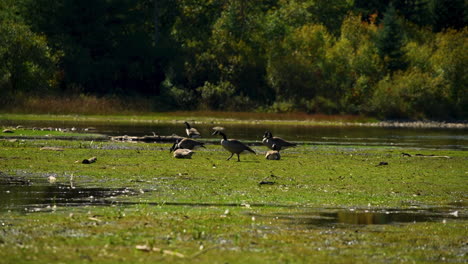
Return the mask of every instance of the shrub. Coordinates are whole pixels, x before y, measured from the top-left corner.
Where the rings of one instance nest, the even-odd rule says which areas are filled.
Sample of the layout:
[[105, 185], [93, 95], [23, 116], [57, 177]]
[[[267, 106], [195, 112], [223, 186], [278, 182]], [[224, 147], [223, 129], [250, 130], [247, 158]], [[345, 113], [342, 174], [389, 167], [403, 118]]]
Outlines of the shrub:
[[302, 98], [312, 98], [319, 92], [324, 90], [323, 85], [323, 71], [322, 67], [325, 59], [325, 50], [331, 44], [332, 40], [325, 27], [318, 25], [304, 25], [291, 32], [279, 45], [271, 50], [269, 56], [269, 61], [267, 69], [267, 80], [277, 95], [287, 100], [291, 100], [296, 101]]
[[23, 93], [40, 95], [44, 93], [50, 93], [53, 88], [57, 87], [57, 79], [58, 77], [56, 65], [60, 57], [58, 53], [54, 54], [48, 47], [46, 38], [32, 32], [27, 25], [15, 22], [0, 20], [0, 92], [3, 94], [2, 99], [5, 100], [10, 96]]
[[281, 100], [281, 99], [276, 101], [268, 108], [268, 112], [281, 113], [285, 113], [294, 112], [296, 109], [297, 111], [296, 105], [295, 103], [289, 100]]
[[222, 110], [226, 110], [231, 103], [232, 97], [234, 95], [235, 89], [229, 82], [221, 82], [217, 85], [213, 84], [209, 82], [205, 82], [204, 86], [197, 88], [197, 90], [200, 94], [201, 98], [200, 102], [199, 107], [203, 109]]
[[191, 110], [195, 108], [196, 106], [196, 97], [194, 92], [193, 91], [184, 89], [177, 86], [173, 86], [169, 89], [168, 94], [169, 98], [167, 99], [170, 99], [175, 103], [171, 105], [176, 105], [179, 109], [186, 110]]
[[467, 118], [468, 114], [468, 94], [467, 90], [468, 84], [468, 26], [463, 29], [458, 31], [450, 30], [436, 34], [435, 42], [436, 50], [431, 58], [431, 63], [435, 74], [447, 81], [450, 88], [450, 98], [454, 108], [454, 115], [463, 118]]
[[302, 100], [301, 103], [302, 108], [308, 113], [317, 113], [330, 114], [334, 114], [338, 113], [338, 107], [336, 103], [331, 100], [321, 96], [317, 96], [312, 99], [308, 100]]
[[397, 72], [391, 77], [387, 77], [379, 82], [373, 95], [371, 102], [371, 110], [383, 118], [410, 118], [414, 119], [429, 118], [445, 118], [450, 112], [449, 88], [444, 79], [421, 71], [417, 69], [413, 69], [405, 72]]

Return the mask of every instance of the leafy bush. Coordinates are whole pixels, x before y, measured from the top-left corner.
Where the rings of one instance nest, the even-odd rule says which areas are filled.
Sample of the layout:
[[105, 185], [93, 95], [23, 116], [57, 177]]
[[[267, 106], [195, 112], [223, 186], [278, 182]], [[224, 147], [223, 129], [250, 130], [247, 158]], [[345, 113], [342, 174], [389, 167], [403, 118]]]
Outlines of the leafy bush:
[[448, 82], [450, 93], [450, 98], [454, 107], [454, 114], [459, 117], [468, 117], [468, 33], [468, 27], [466, 27], [460, 31], [450, 30], [436, 34], [435, 43], [436, 50], [431, 58], [431, 63], [435, 74], [436, 74]]
[[303, 108], [302, 110], [308, 113], [316, 113], [333, 114], [337, 114], [338, 112], [338, 106], [336, 103], [329, 99], [321, 96], [317, 96], [312, 99], [308, 100], [303, 100], [302, 99], [301, 104]]
[[231, 103], [232, 97], [234, 95], [235, 89], [229, 82], [222, 82], [217, 85], [213, 84], [209, 82], [205, 82], [204, 86], [197, 88], [197, 90], [200, 94], [201, 98], [199, 106], [203, 109], [226, 110]]
[[392, 77], [388, 77], [382, 80], [378, 83], [371, 102], [371, 110], [381, 117], [394, 118], [411, 118], [415, 119], [428, 118], [446, 118], [450, 109], [449, 90], [448, 86], [444, 79], [421, 71], [417, 69], [412, 70], [396, 72]]
[[298, 110], [295, 103], [291, 101], [277, 100], [268, 108], [268, 112], [280, 113], [284, 113], [293, 112]]
[[323, 71], [322, 66], [325, 59], [325, 51], [328, 45], [330, 45], [332, 40], [325, 27], [318, 25], [305, 25], [290, 33], [281, 44], [270, 51], [268, 67], [267, 68], [267, 79], [277, 96], [281, 97], [287, 100], [297, 101], [303, 98], [312, 98], [320, 92], [324, 90], [323, 85]]
[[59, 53], [53, 53], [49, 48], [45, 37], [32, 32], [26, 25], [9, 21], [0, 20], [0, 62], [0, 91], [4, 100], [10, 95], [17, 93], [37, 94], [50, 93], [57, 85], [58, 74], [57, 73], [57, 64], [59, 60]]

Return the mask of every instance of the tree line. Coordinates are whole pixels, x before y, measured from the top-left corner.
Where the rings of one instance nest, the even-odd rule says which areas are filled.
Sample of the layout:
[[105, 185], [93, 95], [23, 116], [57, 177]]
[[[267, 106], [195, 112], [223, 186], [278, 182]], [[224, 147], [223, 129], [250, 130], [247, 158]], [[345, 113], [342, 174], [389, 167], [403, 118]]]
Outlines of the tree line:
[[11, 98], [29, 96], [90, 94], [99, 96], [114, 95], [123, 97], [134, 96], [151, 97], [156, 109], [254, 111], [363, 114], [384, 118], [445, 119], [449, 118], [466, 119], [468, 111], [467, 71], [468, 67], [467, 8], [464, 0], [189, 0], [0, 0], [0, 88], [3, 104]]

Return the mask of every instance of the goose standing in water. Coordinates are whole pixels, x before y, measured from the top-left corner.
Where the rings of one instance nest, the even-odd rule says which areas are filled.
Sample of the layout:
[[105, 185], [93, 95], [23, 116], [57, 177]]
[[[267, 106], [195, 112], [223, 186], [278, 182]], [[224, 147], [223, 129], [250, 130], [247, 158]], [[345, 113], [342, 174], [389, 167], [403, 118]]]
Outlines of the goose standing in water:
[[278, 151], [286, 148], [293, 147], [297, 146], [297, 144], [289, 142], [281, 138], [277, 137], [273, 137], [272, 133], [270, 131], [266, 131], [264, 134], [262, 142], [264, 145], [273, 150], [273, 145], [276, 145], [276, 147]]
[[197, 129], [192, 127], [191, 126], [188, 122], [184, 122], [184, 123], [186, 126], [186, 133], [189, 138], [199, 138], [201, 136]]
[[227, 139], [227, 136], [222, 132], [218, 130], [217, 130], [211, 135], [220, 135], [224, 138], [221, 140], [221, 144], [227, 151], [231, 152], [231, 156], [226, 160], [230, 160], [234, 154], [237, 154], [238, 159], [238, 163], [240, 160], [240, 153], [247, 151], [256, 154], [256, 152], [254, 151], [249, 147], [243, 143], [237, 140], [233, 139]]
[[278, 147], [277, 148], [276, 144], [273, 144], [272, 149], [274, 150], [267, 151], [265, 157], [268, 160], [279, 160], [281, 159], [281, 155], [280, 155]]
[[181, 140], [180, 139], [171, 147], [171, 151], [175, 150], [176, 149], [187, 149], [192, 150], [201, 147], [205, 148], [204, 143], [188, 138], [185, 138]]

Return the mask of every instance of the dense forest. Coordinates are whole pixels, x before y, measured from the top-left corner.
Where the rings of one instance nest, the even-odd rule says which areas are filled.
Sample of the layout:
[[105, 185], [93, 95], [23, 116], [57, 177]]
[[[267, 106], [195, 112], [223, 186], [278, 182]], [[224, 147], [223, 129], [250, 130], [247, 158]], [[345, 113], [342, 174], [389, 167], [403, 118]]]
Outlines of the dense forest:
[[310, 113], [341, 114], [362, 114], [385, 118], [440, 119], [466, 119], [468, 115], [468, 27], [468, 9], [466, 0], [149, 0], [0, 0], [0, 102], [4, 107], [16, 98], [32, 96], [71, 96], [82, 95], [151, 98], [155, 110], [194, 109], [279, 112], [300, 111]]

